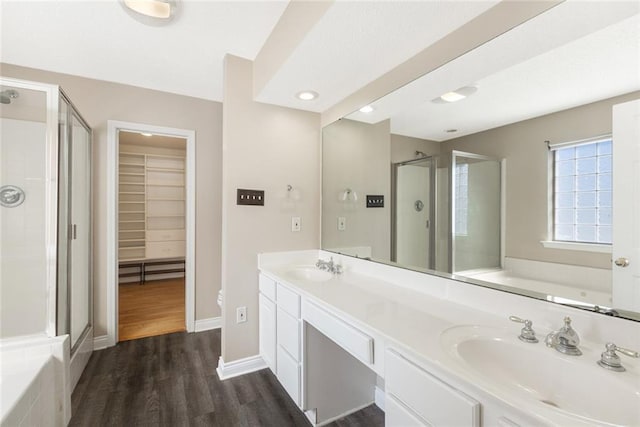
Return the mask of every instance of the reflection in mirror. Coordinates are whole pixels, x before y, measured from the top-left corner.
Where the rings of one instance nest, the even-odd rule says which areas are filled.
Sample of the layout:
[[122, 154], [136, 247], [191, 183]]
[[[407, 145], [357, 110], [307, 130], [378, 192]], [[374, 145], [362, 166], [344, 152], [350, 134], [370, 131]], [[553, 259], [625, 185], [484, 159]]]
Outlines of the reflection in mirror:
[[[456, 279], [598, 311], [600, 307], [616, 309], [622, 316], [639, 319], [640, 293], [621, 281], [612, 282], [612, 257], [632, 256], [628, 252], [618, 254], [615, 228], [640, 229], [628, 220], [624, 224], [612, 218], [623, 218], [613, 188], [625, 178], [617, 178], [618, 163], [629, 157], [624, 141], [627, 131], [614, 131], [614, 106], [640, 99], [640, 6], [633, 2], [565, 2], [372, 103], [370, 113], [357, 111], [323, 129], [323, 189], [322, 248], [422, 271], [453, 274]], [[384, 207], [366, 208], [366, 195], [385, 195]], [[614, 156], [587, 144], [600, 143], [605, 147], [608, 140]], [[361, 196], [356, 199], [339, 197], [347, 188]], [[640, 270], [627, 269], [631, 275], [640, 275]], [[558, 158], [571, 151], [572, 159]]]

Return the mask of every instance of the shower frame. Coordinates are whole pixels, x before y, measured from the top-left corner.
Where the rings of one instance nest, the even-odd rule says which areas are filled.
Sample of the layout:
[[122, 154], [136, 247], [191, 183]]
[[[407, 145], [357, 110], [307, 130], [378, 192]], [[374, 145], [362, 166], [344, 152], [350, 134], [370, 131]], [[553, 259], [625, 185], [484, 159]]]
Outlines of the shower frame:
[[[71, 125], [73, 116], [88, 132], [88, 156], [90, 163], [92, 158], [91, 129], [60, 86], [0, 76], [0, 85], [20, 89], [43, 92], [46, 96], [45, 165], [45, 180], [44, 184], [45, 204], [45, 245], [46, 261], [45, 272], [46, 305], [47, 309], [45, 332], [48, 337], [71, 334], [71, 294], [68, 290], [69, 282], [62, 284], [58, 281], [59, 264], [59, 231], [60, 200], [59, 196], [61, 148], [67, 148], [67, 167], [71, 162], [70, 145], [62, 146], [60, 127], [60, 107], [62, 102], [67, 104], [66, 135], [70, 135]], [[89, 220], [88, 245], [89, 255], [88, 276], [88, 322], [76, 343], [70, 350], [73, 355], [93, 326], [93, 275], [92, 254], [93, 240], [91, 211], [93, 207], [92, 182], [89, 182]], [[61, 285], [66, 287], [64, 313], [59, 306]], [[69, 213], [71, 196], [67, 198], [68, 204], [65, 213]], [[65, 268], [69, 268], [71, 260], [67, 253], [67, 264]], [[67, 188], [68, 193], [71, 194], [71, 189]], [[59, 324], [63, 318], [64, 325]], [[91, 162], [88, 168], [91, 172]], [[69, 169], [65, 173], [70, 174]]]

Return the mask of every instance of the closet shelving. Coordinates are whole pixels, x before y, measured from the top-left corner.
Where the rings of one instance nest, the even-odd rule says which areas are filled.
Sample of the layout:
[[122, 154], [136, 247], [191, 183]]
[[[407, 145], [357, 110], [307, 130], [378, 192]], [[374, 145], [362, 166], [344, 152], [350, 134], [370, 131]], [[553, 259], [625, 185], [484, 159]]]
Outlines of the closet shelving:
[[119, 158], [119, 260], [124, 261], [138, 261], [185, 257], [185, 157], [149, 154], [129, 153], [122, 152]]
[[136, 259], [145, 257], [145, 218], [146, 212], [145, 189], [145, 158], [144, 154], [121, 153], [119, 161], [119, 246], [119, 259]]
[[185, 225], [185, 159], [179, 157], [152, 155], [146, 155], [146, 190], [147, 214], [146, 218], [147, 226], [146, 238], [147, 242], [146, 258], [159, 258], [184, 257], [185, 253], [184, 231]]

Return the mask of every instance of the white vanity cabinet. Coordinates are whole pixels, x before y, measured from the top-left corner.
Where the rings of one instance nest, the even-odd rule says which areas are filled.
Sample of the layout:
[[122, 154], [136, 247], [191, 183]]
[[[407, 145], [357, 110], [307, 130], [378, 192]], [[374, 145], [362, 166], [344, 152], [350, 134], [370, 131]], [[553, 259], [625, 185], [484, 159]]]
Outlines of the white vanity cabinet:
[[301, 341], [300, 296], [264, 274], [259, 274], [259, 311], [260, 355], [298, 406], [302, 407]]
[[300, 299], [299, 295], [278, 283], [276, 289], [277, 311], [277, 326], [276, 331], [277, 353], [276, 357], [277, 375], [278, 379], [298, 407], [302, 407], [301, 358], [301, 350], [300, 346], [301, 338]]
[[259, 345], [260, 355], [272, 372], [276, 375], [276, 324], [277, 320], [276, 303], [276, 281], [260, 273], [259, 278]]
[[429, 426], [436, 427], [440, 426], [447, 427], [459, 426], [469, 427], [480, 426], [480, 403], [474, 399], [444, 382], [393, 349], [388, 349], [385, 354], [386, 384], [386, 401], [385, 426], [390, 427]]

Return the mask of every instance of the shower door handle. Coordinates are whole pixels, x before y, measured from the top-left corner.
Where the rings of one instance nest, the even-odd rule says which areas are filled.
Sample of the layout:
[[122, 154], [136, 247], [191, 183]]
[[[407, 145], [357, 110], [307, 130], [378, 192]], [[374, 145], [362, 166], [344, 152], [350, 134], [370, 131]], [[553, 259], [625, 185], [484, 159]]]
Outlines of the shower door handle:
[[71, 233], [70, 239], [72, 240], [76, 240], [77, 238], [77, 226], [76, 224], [72, 224], [71, 227]]
[[426, 222], [426, 228], [429, 229], [430, 227], [430, 220], [427, 219]]

